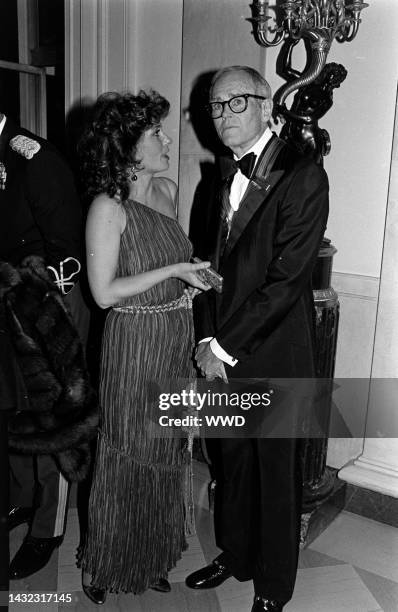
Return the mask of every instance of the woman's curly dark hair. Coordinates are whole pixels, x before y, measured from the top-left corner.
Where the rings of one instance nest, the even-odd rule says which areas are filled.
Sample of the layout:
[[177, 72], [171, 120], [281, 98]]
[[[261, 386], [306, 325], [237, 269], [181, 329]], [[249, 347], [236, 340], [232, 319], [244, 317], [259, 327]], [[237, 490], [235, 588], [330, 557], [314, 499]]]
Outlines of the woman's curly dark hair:
[[159, 123], [168, 113], [170, 105], [166, 99], [154, 90], [147, 92], [140, 90], [138, 94], [110, 92], [102, 94], [97, 100], [93, 108], [91, 121], [87, 126], [78, 145], [78, 150], [82, 183], [86, 196], [91, 199], [100, 193], [105, 193], [112, 197], [117, 196], [122, 201], [127, 199], [129, 192], [129, 187], [128, 183], [129, 171], [134, 164], [139, 164], [140, 160], [136, 158], [136, 145], [142, 134], [153, 125]]

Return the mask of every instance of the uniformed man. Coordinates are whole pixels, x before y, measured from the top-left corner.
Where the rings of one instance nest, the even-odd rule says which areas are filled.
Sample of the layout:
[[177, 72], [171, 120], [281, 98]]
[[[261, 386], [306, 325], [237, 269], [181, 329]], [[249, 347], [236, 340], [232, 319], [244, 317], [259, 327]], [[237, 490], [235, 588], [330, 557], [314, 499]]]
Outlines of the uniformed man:
[[[72, 174], [62, 157], [51, 144], [20, 127], [0, 113], [0, 201], [1, 213], [0, 236], [0, 259], [15, 265], [28, 256], [35, 255], [43, 257], [56, 284], [69, 306], [77, 328], [84, 343], [88, 323], [88, 312], [84, 307], [77, 281], [81, 265], [81, 246], [82, 227], [81, 210]], [[9, 529], [26, 522], [30, 527], [27, 535], [10, 565], [10, 579], [22, 579], [36, 572], [46, 565], [56, 547], [61, 543], [64, 530], [68, 493], [68, 484], [50, 455], [10, 455], [10, 498]]]

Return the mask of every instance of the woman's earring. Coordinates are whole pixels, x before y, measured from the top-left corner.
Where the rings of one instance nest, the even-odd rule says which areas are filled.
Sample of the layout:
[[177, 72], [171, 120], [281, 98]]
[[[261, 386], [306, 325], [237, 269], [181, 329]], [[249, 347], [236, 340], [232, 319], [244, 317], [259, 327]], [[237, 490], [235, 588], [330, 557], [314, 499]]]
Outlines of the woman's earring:
[[136, 167], [134, 164], [129, 170], [129, 179], [133, 181], [135, 181], [137, 180]]

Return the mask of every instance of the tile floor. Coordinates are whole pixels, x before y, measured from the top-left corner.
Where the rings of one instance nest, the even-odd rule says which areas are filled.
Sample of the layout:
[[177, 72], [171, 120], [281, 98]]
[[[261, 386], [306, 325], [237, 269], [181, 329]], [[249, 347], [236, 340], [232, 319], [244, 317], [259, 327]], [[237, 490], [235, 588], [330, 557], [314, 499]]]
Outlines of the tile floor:
[[[342, 512], [328, 528], [305, 550], [301, 552], [297, 582], [293, 600], [285, 607], [286, 612], [396, 612], [398, 608], [398, 529], [348, 512]], [[189, 547], [176, 567], [169, 576], [172, 587], [171, 593], [163, 595], [150, 590], [141, 596], [125, 595], [108, 595], [105, 605], [96, 607], [81, 591], [80, 574], [75, 564], [76, 548], [79, 536], [77, 512], [75, 507], [70, 507], [64, 543], [44, 569], [28, 579], [11, 583], [13, 593], [51, 592], [70, 593], [72, 601], [68, 603], [12, 604], [9, 611], [74, 612], [98, 609], [107, 612], [243, 612], [251, 610], [253, 595], [251, 583], [241, 583], [232, 578], [213, 591], [195, 592], [185, 587], [184, 580], [186, 575], [212, 560], [219, 553], [214, 543], [212, 515], [208, 511], [207, 493], [208, 473], [205, 464], [194, 462], [194, 490], [197, 514], [197, 534], [189, 539]], [[11, 533], [10, 547], [12, 556], [19, 546], [27, 528], [21, 525]]]

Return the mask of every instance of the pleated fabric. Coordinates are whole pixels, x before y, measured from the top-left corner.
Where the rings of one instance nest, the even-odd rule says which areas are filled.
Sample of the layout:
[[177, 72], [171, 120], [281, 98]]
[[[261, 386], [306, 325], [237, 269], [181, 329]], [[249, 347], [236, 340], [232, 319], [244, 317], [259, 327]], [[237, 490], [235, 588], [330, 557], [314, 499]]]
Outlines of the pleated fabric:
[[[90, 494], [88, 535], [81, 564], [92, 576], [92, 584], [108, 590], [141, 593], [167, 575], [186, 547], [184, 524], [186, 518], [185, 499], [189, 456], [186, 439], [156, 438], [151, 435], [150, 408], [153, 397], [153, 381], [192, 377], [193, 328], [191, 310], [186, 307], [162, 311], [162, 305], [177, 299], [183, 294], [184, 284], [177, 279], [168, 279], [145, 292], [122, 301], [118, 306], [145, 307], [135, 312], [109, 311], [103, 335], [100, 391], [101, 423], [92, 489]], [[126, 276], [188, 260], [191, 255], [191, 244], [176, 221], [136, 201], [128, 201], [125, 205], [127, 224], [121, 239], [117, 276]], [[156, 313], [144, 308], [158, 306]]]

